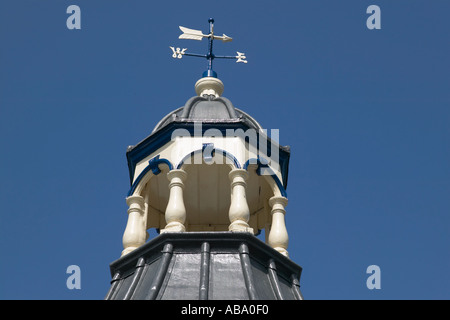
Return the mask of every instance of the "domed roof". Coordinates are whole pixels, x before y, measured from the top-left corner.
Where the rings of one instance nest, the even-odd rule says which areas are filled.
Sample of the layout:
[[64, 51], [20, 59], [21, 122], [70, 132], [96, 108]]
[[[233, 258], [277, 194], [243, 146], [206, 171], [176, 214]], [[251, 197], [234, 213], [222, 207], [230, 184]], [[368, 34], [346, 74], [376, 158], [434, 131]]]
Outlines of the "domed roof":
[[221, 96], [223, 92], [224, 86], [220, 79], [212, 77], [203, 77], [196, 82], [195, 87], [197, 95], [189, 99], [184, 106], [177, 109], [166, 115], [155, 127], [152, 132], [156, 132], [170, 123], [176, 121], [215, 123], [234, 122], [243, 122], [250, 128], [259, 131], [263, 129], [257, 121], [245, 112], [234, 107], [230, 100]]
[[189, 99], [184, 106], [173, 111], [166, 115], [155, 127], [152, 132], [153, 133], [164, 127], [174, 121], [197, 121], [213, 123], [218, 122], [231, 122], [242, 121], [250, 127], [258, 131], [262, 130], [262, 128], [258, 122], [252, 117], [243, 111], [234, 107], [230, 100], [224, 97], [216, 97], [213, 95], [206, 95], [202, 96], [196, 96]]

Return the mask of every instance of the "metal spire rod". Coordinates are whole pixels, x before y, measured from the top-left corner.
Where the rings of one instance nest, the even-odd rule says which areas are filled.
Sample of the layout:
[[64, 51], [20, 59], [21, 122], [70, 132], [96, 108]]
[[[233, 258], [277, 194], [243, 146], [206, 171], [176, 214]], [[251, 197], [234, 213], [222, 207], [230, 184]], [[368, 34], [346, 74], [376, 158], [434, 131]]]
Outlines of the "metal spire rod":
[[215, 19], [212, 18], [208, 19], [209, 25], [209, 34], [208, 53], [207, 57], [208, 61], [208, 73], [212, 72], [212, 64], [214, 57], [212, 50], [213, 50], [214, 30], [214, 20]]
[[204, 38], [208, 38], [208, 51], [206, 55], [191, 53], [186, 52], [187, 48], [180, 49], [179, 47], [175, 49], [174, 47], [170, 47], [173, 52], [172, 57], [175, 58], [181, 59], [184, 55], [189, 56], [206, 58], [208, 61], [207, 70], [203, 74], [204, 77], [217, 77], [217, 73], [213, 69], [213, 61], [215, 58], [226, 59], [236, 59], [236, 63], [237, 62], [247, 63], [245, 53], [237, 52], [237, 56], [218, 56], [214, 55], [213, 50], [213, 43], [214, 39], [221, 40], [224, 42], [228, 42], [232, 41], [232, 38], [225, 35], [219, 36], [214, 35], [214, 19], [208, 19], [209, 25], [209, 34], [205, 35], [200, 30], [196, 30], [183, 27], [179, 26], [180, 30], [184, 33], [179, 36], [180, 39], [200, 40], [200, 41]]

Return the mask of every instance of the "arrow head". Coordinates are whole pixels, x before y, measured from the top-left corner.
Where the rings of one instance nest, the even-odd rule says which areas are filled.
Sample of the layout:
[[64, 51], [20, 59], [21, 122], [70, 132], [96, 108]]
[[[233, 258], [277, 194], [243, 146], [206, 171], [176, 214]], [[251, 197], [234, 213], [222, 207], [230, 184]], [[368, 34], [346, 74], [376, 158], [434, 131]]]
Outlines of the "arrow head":
[[231, 42], [232, 40], [232, 38], [224, 34], [222, 35], [224, 36], [214, 36], [214, 39], [221, 40], [224, 42]]
[[222, 39], [223, 42], [231, 42], [232, 40], [232, 38], [227, 36], [228, 35], [223, 34]]

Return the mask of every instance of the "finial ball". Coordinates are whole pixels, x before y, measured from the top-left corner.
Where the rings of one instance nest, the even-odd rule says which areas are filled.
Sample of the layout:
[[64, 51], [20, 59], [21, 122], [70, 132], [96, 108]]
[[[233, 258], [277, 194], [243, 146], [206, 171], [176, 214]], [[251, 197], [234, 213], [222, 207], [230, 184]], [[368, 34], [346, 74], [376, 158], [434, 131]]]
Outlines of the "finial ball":
[[213, 18], [209, 18], [208, 21], [210, 23], [214, 23], [214, 19]]

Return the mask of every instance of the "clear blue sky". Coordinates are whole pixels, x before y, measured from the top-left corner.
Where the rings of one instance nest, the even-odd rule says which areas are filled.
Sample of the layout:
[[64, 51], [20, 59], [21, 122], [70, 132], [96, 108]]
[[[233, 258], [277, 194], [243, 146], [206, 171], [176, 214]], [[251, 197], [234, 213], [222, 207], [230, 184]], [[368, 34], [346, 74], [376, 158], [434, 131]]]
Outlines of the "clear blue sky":
[[[289, 249], [291, 259], [303, 267], [301, 289], [306, 299], [450, 299], [450, 272], [450, 86], [449, 1], [402, 0], [304, 1], [203, 1], [47, 0], [35, 1], [15, 0], [0, 3], [0, 284], [0, 299], [103, 299], [109, 287], [109, 264], [120, 256], [127, 217], [125, 198], [129, 188], [126, 148], [144, 139], [164, 115], [181, 106], [195, 93], [193, 86], [207, 66], [205, 61], [190, 57], [173, 60], [169, 46], [180, 46], [203, 54], [207, 43], [178, 39], [179, 25], [207, 31], [209, 17], [215, 18], [215, 31], [234, 37], [233, 43], [215, 43], [217, 54], [247, 53], [248, 64], [236, 64], [231, 61], [216, 61], [215, 68], [225, 85], [224, 95], [237, 107], [254, 116], [265, 129], [280, 129], [280, 143], [291, 147], [286, 220], [290, 238]], [[366, 286], [366, 267], [377, 264], [381, 269], [381, 290], [369, 290]], [[66, 28], [67, 7], [73, 3], [81, 8], [81, 31]], [[368, 30], [366, 8], [373, 3], [381, 8], [381, 30]], [[66, 268], [74, 264], [81, 268], [81, 290], [68, 290]]]

